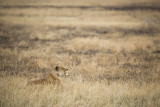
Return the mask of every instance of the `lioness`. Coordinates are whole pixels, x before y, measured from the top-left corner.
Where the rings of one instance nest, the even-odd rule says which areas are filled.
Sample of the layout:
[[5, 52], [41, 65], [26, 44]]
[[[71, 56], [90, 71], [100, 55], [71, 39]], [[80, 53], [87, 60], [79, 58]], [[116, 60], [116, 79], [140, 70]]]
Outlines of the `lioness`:
[[51, 71], [47, 77], [45, 78], [40, 79], [31, 81], [28, 82], [27, 85], [31, 85], [44, 84], [62, 84], [62, 80], [58, 77], [67, 76], [68, 76], [68, 69], [67, 69], [63, 67], [57, 66], [52, 70]]

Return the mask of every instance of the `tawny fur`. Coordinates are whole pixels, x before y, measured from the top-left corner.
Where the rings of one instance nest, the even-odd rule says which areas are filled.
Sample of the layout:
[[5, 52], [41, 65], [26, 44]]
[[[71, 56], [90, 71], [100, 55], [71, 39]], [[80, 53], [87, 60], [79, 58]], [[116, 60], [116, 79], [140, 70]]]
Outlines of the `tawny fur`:
[[45, 78], [40, 79], [31, 81], [28, 82], [27, 85], [32, 85], [45, 84], [61, 84], [62, 86], [62, 81], [58, 75], [58, 73], [56, 74], [54, 70], [59, 70], [56, 72], [63, 72], [65, 74], [68, 69], [62, 68], [64, 67], [57, 67], [59, 66], [55, 67], [55, 69], [51, 71], [47, 77]]

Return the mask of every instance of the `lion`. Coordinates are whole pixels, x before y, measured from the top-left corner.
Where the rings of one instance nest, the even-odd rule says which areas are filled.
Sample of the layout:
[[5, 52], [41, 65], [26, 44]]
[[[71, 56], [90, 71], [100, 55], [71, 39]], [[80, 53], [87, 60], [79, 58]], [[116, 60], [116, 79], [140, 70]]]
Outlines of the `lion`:
[[57, 66], [52, 70], [51, 71], [47, 77], [45, 78], [40, 79], [31, 81], [28, 82], [27, 85], [31, 85], [46, 84], [62, 84], [62, 80], [59, 78], [63, 76], [68, 76], [68, 69], [65, 68], [60, 66]]

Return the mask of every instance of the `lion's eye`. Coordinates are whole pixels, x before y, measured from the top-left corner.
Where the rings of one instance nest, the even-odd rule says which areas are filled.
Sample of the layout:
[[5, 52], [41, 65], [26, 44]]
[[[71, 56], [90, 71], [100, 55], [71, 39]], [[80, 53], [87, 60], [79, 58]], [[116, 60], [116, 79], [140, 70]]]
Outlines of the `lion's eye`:
[[68, 75], [68, 72], [63, 73], [66, 75]]

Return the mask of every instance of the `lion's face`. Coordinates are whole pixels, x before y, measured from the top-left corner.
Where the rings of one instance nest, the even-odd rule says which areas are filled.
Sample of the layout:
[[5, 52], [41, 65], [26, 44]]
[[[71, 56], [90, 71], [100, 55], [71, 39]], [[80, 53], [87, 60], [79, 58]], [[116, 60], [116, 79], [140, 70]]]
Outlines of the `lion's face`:
[[68, 76], [68, 69], [64, 68], [65, 67], [56, 66], [54, 70], [55, 73], [60, 77], [64, 76]]

